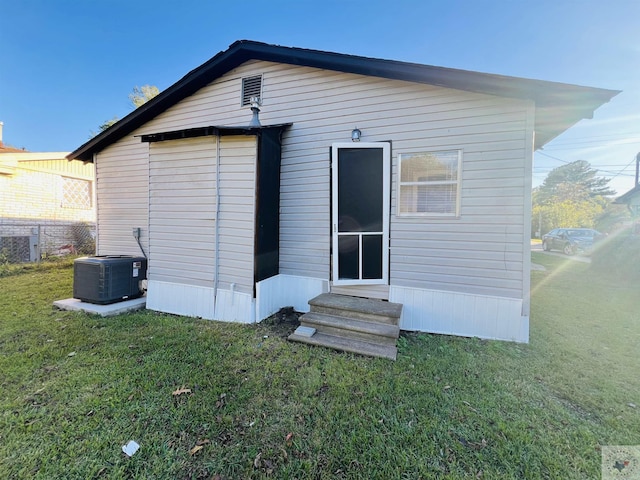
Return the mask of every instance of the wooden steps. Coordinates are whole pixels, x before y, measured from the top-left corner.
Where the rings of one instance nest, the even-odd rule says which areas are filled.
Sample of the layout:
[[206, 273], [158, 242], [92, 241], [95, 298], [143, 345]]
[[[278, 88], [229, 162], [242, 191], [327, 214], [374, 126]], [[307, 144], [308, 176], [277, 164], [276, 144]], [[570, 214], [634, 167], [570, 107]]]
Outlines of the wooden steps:
[[305, 332], [305, 328], [300, 329], [289, 336], [289, 340], [331, 348], [338, 350], [395, 360], [397, 355], [396, 341], [399, 335], [399, 321], [402, 310], [402, 305], [388, 302], [333, 294], [322, 294], [309, 301], [310, 311], [299, 318], [302, 327], [315, 329], [315, 333], [309, 337]]

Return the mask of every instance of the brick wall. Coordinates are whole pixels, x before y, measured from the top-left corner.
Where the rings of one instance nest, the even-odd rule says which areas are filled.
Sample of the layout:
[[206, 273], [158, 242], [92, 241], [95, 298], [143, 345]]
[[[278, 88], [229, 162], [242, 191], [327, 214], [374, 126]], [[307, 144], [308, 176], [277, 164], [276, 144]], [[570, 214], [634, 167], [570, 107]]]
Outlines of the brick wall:
[[[22, 169], [18, 167], [13, 175], [0, 175], [0, 218], [44, 219], [58, 221], [95, 222], [95, 212], [92, 199], [93, 195], [92, 188], [94, 183], [89, 180], [66, 177], [59, 174]], [[89, 203], [64, 201], [73, 199], [68, 197], [73, 194], [73, 187], [82, 186], [83, 183], [87, 185], [89, 196]]]
[[29, 156], [38, 157], [45, 155], [24, 153], [9, 173], [0, 174], [0, 237], [13, 237], [3, 243], [7, 245], [14, 245], [20, 242], [15, 237], [29, 237], [31, 244], [37, 243], [30, 256], [42, 257], [59, 254], [64, 246], [72, 245], [74, 249], [90, 245], [95, 237], [95, 209], [93, 203], [93, 165], [84, 165], [80, 162], [69, 162], [62, 156], [47, 160], [32, 160]]

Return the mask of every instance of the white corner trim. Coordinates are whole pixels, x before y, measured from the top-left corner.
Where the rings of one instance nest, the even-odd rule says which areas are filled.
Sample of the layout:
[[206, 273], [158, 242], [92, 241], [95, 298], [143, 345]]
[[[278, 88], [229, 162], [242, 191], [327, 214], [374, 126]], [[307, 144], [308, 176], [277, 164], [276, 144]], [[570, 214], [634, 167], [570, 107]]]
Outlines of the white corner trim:
[[296, 312], [309, 312], [309, 306], [308, 301], [318, 295], [329, 291], [329, 280], [307, 277], [280, 274], [257, 283], [256, 288], [256, 320], [260, 321], [268, 317], [283, 307], [292, 306]]

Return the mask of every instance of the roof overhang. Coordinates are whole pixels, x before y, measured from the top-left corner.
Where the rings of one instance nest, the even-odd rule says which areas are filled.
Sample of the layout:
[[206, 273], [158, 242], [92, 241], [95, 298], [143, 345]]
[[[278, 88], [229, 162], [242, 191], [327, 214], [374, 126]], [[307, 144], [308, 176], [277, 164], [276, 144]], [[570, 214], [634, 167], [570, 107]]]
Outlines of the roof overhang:
[[591, 118], [596, 108], [609, 101], [618, 91], [454, 69], [411, 63], [273, 45], [252, 41], [242, 40], [235, 43], [186, 75], [163, 92], [84, 144], [66, 157], [92, 162], [93, 154], [124, 137], [172, 106], [236, 67], [250, 60], [260, 60], [414, 82], [461, 90], [533, 101], [536, 106], [536, 117], [535, 121], [536, 141], [535, 148], [539, 148], [583, 118]]
[[630, 204], [636, 197], [640, 198], [640, 184], [637, 185], [629, 191], [619, 197], [615, 199], [613, 203], [618, 204]]
[[193, 138], [207, 136], [254, 135], [258, 135], [265, 130], [284, 130], [292, 125], [292, 123], [281, 124], [260, 126], [212, 126], [200, 127], [148, 134], [140, 135], [141, 141], [150, 143], [171, 140]]

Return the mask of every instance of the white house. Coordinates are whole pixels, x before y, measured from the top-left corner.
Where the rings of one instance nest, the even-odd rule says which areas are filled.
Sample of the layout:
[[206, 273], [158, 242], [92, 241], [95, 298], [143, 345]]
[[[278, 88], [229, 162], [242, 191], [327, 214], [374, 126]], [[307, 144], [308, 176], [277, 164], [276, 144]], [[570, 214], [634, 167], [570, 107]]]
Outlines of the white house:
[[259, 322], [285, 305], [307, 312], [309, 299], [323, 292], [382, 299], [402, 304], [401, 329], [528, 342], [532, 160], [533, 152], [616, 95], [615, 91], [244, 41], [237, 42], [188, 74], [164, 92], [70, 154], [68, 158], [94, 162], [96, 170], [97, 222], [97, 254], [140, 254], [132, 229], [141, 228], [141, 245], [149, 259], [147, 309], [212, 319], [243, 322]]

